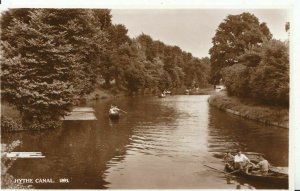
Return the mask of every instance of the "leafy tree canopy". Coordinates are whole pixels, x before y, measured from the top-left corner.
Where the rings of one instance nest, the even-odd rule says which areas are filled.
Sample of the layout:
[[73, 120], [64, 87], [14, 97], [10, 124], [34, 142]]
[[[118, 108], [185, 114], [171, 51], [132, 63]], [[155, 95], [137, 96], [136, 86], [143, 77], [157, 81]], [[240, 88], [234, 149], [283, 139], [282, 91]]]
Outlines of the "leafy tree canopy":
[[265, 23], [260, 23], [257, 17], [252, 14], [248, 13], [243, 13], [238, 15], [228, 15], [224, 21], [219, 25], [215, 35], [212, 40], [213, 46], [209, 51], [211, 64], [211, 83], [215, 84], [219, 82], [221, 76], [220, 72], [222, 68], [233, 65], [238, 63], [238, 57], [244, 53], [248, 48], [254, 45], [261, 45], [265, 40], [269, 40], [273, 37]]
[[[3, 98], [17, 107], [29, 119], [34, 116], [43, 122], [43, 118], [57, 118], [64, 115], [68, 108], [71, 104], [74, 96], [87, 92], [95, 76], [91, 71], [97, 65], [93, 60], [95, 55], [103, 51], [106, 40], [106, 34], [101, 28], [101, 23], [93, 10], [69, 9], [20, 9], [10, 11], [3, 16], [7, 27], [2, 29], [2, 47], [4, 51], [2, 66], [1, 84], [4, 91]], [[25, 19], [21, 15], [26, 15]]]

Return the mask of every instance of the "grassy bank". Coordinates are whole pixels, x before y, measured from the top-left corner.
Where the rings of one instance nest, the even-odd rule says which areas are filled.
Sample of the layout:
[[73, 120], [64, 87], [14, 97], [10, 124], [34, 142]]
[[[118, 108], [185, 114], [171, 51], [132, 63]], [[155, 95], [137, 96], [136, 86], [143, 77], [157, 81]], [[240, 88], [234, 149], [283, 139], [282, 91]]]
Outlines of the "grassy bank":
[[82, 96], [81, 99], [92, 100], [97, 100], [111, 98], [115, 96], [115, 95], [110, 92], [112, 91], [101, 89], [95, 89], [94, 91], [89, 94]]
[[264, 123], [268, 125], [276, 126], [286, 128], [288, 128], [289, 118], [289, 109], [287, 108], [271, 106], [261, 105], [256, 103], [252, 101], [240, 99], [236, 97], [228, 97], [225, 91], [223, 91], [211, 96], [208, 101], [212, 105], [220, 109], [233, 114], [249, 119]]
[[[1, 132], [14, 132], [21, 131], [49, 129], [60, 126], [62, 122], [63, 121], [52, 121], [50, 122], [48, 121], [42, 124], [36, 124], [32, 121], [30, 126], [22, 124], [22, 119], [19, 111], [12, 105], [3, 100], [1, 100]], [[114, 94], [110, 91], [101, 89], [97, 89], [92, 92], [79, 98], [75, 98], [75, 105], [80, 105], [85, 103], [85, 101], [90, 100], [100, 100], [109, 98], [118, 97], [124, 96], [122, 92], [119, 92]]]

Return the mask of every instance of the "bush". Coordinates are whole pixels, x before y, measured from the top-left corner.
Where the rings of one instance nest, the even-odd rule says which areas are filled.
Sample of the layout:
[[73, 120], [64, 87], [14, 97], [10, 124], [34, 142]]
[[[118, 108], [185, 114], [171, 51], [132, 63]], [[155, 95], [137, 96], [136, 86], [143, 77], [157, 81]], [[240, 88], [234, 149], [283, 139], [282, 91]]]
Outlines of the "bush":
[[225, 86], [226, 86], [228, 94], [230, 95], [234, 95], [242, 97], [246, 97], [248, 96], [250, 91], [248, 82], [249, 80], [249, 68], [242, 64], [236, 64], [229, 67], [224, 68], [221, 72]]
[[240, 97], [246, 97], [264, 104], [288, 106], [289, 104], [289, 57], [288, 46], [283, 42], [276, 40], [271, 40], [253, 49], [252, 52], [247, 52], [239, 57], [241, 63], [229, 66], [222, 69], [221, 74], [229, 95], [234, 95]]
[[20, 122], [22, 121], [15, 120], [9, 117], [3, 116], [2, 114], [1, 119], [1, 131], [4, 132], [16, 131], [27, 130], [32, 130], [51, 129], [56, 128], [61, 126], [62, 125], [62, 121], [58, 120], [44, 119], [46, 120], [41, 121], [34, 119], [29, 120], [27, 119], [23, 121], [23, 123]]
[[7, 145], [3, 144], [1, 144], [1, 188], [6, 189], [25, 189], [32, 188], [32, 185], [26, 185], [26, 186], [20, 183], [18, 183], [18, 184], [14, 182], [14, 177], [8, 173], [8, 171], [12, 166], [16, 159], [17, 158], [10, 158], [6, 157], [6, 153], [8, 152], [12, 152], [13, 151], [15, 147], [19, 146], [21, 143], [18, 139], [17, 141], [13, 141], [12, 143]]
[[273, 40], [268, 42], [263, 45], [261, 55], [262, 59], [259, 64], [251, 74], [249, 83], [251, 91], [252, 97], [266, 103], [273, 105], [282, 105], [289, 106], [289, 56], [288, 49], [287, 45], [280, 41], [276, 40]]
[[8, 117], [1, 115], [1, 131], [14, 131], [21, 130], [22, 128], [22, 126], [21, 126], [19, 121], [16, 121], [9, 117]]
[[45, 122], [34, 121], [29, 124], [26, 125], [26, 129], [34, 130], [51, 129], [57, 128], [61, 126], [62, 124], [62, 122], [60, 121], [56, 121], [50, 120], [52, 121], [43, 121]]

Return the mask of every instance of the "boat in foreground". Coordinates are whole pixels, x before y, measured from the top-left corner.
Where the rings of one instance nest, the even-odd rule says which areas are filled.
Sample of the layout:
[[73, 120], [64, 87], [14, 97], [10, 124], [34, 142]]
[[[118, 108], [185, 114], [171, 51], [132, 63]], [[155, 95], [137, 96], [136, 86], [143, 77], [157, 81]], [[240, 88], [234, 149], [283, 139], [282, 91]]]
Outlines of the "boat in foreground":
[[263, 183], [274, 184], [279, 185], [277, 186], [288, 188], [288, 175], [286, 174], [270, 170], [269, 171], [267, 175], [263, 175], [254, 173], [250, 171], [247, 174], [245, 171], [239, 170], [241, 171], [236, 171], [236, 169], [227, 164], [225, 166], [225, 171], [228, 171], [226, 172], [231, 173], [237, 176], [243, 177], [249, 180], [251, 180]]

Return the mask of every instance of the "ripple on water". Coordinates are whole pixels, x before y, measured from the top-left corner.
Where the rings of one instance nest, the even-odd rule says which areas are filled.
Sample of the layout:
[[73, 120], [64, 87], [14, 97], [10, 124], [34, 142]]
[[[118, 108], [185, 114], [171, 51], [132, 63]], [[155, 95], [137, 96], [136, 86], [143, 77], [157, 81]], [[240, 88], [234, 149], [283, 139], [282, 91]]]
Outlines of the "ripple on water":
[[[99, 101], [90, 104], [95, 108], [98, 121], [94, 122], [70, 122], [64, 123], [64, 127], [45, 134], [38, 133], [33, 136], [25, 133], [20, 136], [9, 134], [3, 137], [5, 143], [18, 138], [23, 142], [20, 151], [40, 151], [46, 155], [45, 159], [29, 163], [24, 160], [17, 161], [10, 171], [16, 178], [33, 177], [47, 174], [51, 177], [59, 177], [63, 175], [70, 178], [72, 183], [63, 188], [116, 188], [123, 189], [128, 188], [133, 189], [146, 188], [151, 189], [176, 188], [235, 189], [238, 180], [229, 185], [223, 173], [206, 168], [203, 164], [208, 164], [223, 170], [222, 157], [225, 151], [230, 150], [234, 151], [239, 148], [248, 151], [262, 153], [274, 164], [278, 166], [286, 166], [288, 162], [288, 134], [287, 130], [274, 129], [225, 113], [209, 106], [207, 102], [208, 96], [171, 96], [163, 99], [142, 97], [127, 98]], [[122, 115], [119, 121], [111, 122], [107, 117], [107, 110], [111, 104], [117, 105], [127, 111], [127, 115]], [[265, 189], [270, 188], [264, 185]]]

